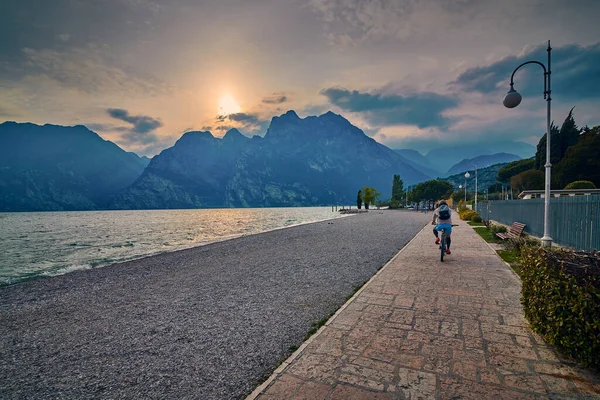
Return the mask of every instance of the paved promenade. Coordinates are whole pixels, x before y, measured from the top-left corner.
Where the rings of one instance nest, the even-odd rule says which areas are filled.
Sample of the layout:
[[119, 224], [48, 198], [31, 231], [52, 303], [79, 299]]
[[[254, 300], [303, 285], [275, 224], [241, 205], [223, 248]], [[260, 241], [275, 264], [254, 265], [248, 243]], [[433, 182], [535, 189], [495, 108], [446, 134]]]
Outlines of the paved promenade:
[[520, 280], [471, 228], [462, 221], [453, 234], [452, 253], [442, 264], [429, 227], [423, 230], [310, 340], [285, 362], [268, 381], [249, 397], [261, 399], [473, 399], [600, 398], [600, 382], [597, 377], [562, 359], [535, 334], [530, 330], [520, 308]]

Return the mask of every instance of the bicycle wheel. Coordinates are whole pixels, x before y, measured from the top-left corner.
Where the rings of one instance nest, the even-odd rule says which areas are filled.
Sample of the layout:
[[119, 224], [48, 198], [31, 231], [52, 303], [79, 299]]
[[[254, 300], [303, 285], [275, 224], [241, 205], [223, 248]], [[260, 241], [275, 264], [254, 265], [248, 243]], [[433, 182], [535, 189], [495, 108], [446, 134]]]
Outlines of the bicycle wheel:
[[444, 260], [446, 241], [446, 234], [444, 229], [443, 229], [441, 234], [441, 238], [440, 251], [441, 249], [440, 256], [440, 261], [443, 262]]

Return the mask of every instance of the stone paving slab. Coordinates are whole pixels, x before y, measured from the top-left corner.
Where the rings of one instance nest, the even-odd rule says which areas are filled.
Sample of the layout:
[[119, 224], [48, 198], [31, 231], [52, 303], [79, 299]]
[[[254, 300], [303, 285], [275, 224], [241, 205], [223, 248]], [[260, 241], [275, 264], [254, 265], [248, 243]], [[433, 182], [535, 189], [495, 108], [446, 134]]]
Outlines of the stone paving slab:
[[529, 328], [520, 307], [520, 280], [471, 227], [463, 223], [453, 231], [452, 253], [442, 264], [428, 225], [316, 334], [282, 365], [267, 382], [249, 397], [262, 400], [283, 399], [541, 399], [600, 398], [600, 380], [597, 374], [587, 371], [564, 359]]

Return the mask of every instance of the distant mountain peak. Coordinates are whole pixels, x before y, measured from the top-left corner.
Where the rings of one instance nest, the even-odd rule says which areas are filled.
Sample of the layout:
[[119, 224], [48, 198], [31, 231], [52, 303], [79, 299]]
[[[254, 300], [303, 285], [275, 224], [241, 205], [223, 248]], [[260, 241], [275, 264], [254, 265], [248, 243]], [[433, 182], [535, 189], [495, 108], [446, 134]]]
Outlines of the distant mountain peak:
[[189, 131], [184, 133], [178, 141], [179, 141], [185, 138], [186, 140], [193, 139], [214, 139], [214, 136], [208, 131]]
[[223, 137], [224, 140], [233, 140], [244, 139], [246, 138], [238, 129], [235, 128], [229, 129]]
[[498, 153], [489, 155], [482, 155], [472, 158], [464, 159], [458, 163], [454, 165], [448, 170], [447, 175], [452, 175], [474, 169], [474, 167], [483, 168], [500, 163], [504, 163], [514, 161], [521, 159], [522, 158], [517, 155], [502, 152]]
[[290, 110], [281, 116], [281, 118], [285, 118], [294, 119], [300, 120], [300, 118], [294, 110]]
[[332, 111], [329, 111], [316, 118], [323, 119], [324, 119], [328, 121], [337, 122], [342, 122], [346, 124], [350, 124], [350, 121], [349, 121], [341, 115], [333, 113]]

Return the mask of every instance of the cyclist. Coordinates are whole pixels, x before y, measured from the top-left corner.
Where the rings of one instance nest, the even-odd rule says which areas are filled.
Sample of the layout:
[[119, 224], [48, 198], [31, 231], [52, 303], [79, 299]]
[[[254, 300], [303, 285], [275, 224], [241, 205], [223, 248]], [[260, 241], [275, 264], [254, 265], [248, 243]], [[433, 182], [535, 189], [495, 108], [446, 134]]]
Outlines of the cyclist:
[[451, 211], [446, 201], [443, 198], [438, 204], [436, 208], [433, 213], [432, 225], [434, 225], [433, 232], [436, 238], [435, 242], [436, 246], [440, 241], [438, 234], [438, 232], [445, 228], [446, 232], [446, 254], [451, 254], [450, 248], [451, 240], [452, 224], [451, 215]]

